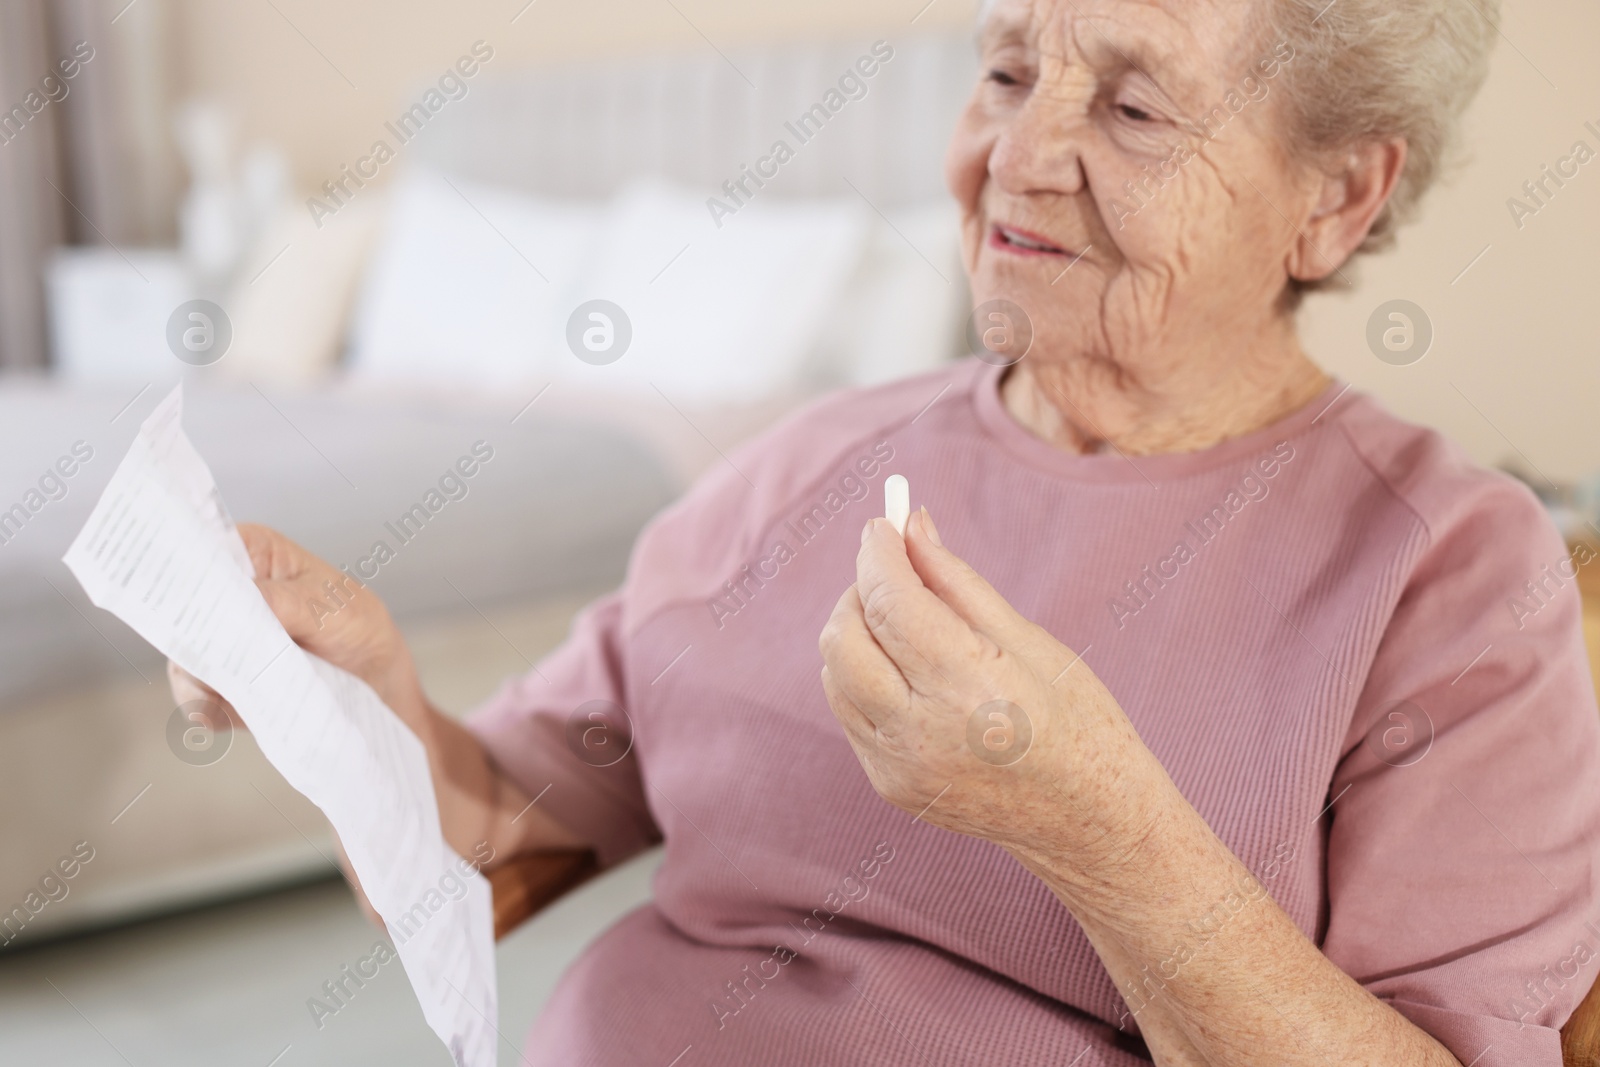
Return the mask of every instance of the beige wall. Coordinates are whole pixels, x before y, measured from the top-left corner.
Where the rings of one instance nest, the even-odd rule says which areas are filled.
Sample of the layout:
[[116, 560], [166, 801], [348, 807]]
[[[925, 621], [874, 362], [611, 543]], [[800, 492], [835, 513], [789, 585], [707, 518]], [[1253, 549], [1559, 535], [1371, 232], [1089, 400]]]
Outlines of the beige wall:
[[[1465, 141], [1472, 159], [1431, 193], [1420, 220], [1402, 233], [1395, 252], [1362, 264], [1355, 276], [1357, 292], [1309, 303], [1302, 322], [1308, 347], [1330, 370], [1379, 395], [1403, 416], [1445, 429], [1482, 461], [1494, 462], [1521, 452], [1550, 479], [1571, 478], [1600, 471], [1600, 157], [1586, 166], [1518, 231], [1505, 202], [1582, 139], [1600, 153], [1600, 135], [1583, 129], [1587, 120], [1600, 130], [1600, 70], [1591, 53], [1600, 36], [1600, 7], [1585, 0], [1508, 3], [1488, 83], [1467, 118]], [[1436, 328], [1433, 348], [1421, 363], [1392, 368], [1372, 357], [1363, 340], [1367, 318], [1376, 306], [1391, 298], [1408, 298], [1427, 310]], [[1490, 250], [1457, 281], [1453, 281], [1487, 245]]]
[[189, 92], [212, 92], [234, 103], [251, 133], [272, 138], [290, 151], [298, 178], [312, 188], [369, 145], [420, 81], [438, 75], [480, 38], [495, 49], [495, 69], [542, 60], [669, 50], [704, 52], [782, 38], [881, 33], [887, 37], [917, 29], [972, 25], [974, 0], [935, 0], [912, 27], [911, 19], [928, 0], [805, 0], [799, 4], [742, 0], [537, 0], [519, 14], [528, 0], [273, 0], [272, 4], [234, 0], [168, 0], [175, 5], [187, 67], [183, 83]]
[[[1587, 53], [1600, 38], [1600, 7], [1584, 0], [1509, 4], [1489, 84], [1467, 121], [1473, 160], [1430, 198], [1422, 221], [1403, 233], [1398, 250], [1355, 270], [1356, 292], [1314, 299], [1303, 314], [1307, 346], [1330, 370], [1381, 396], [1400, 414], [1444, 429], [1487, 463], [1521, 452], [1550, 478], [1570, 478], [1600, 469], [1600, 257], [1600, 160], [1591, 163], [1518, 231], [1505, 201], [1581, 138], [1600, 151], [1600, 136], [1582, 129], [1587, 119], [1600, 128], [1600, 68]], [[270, 4], [232, 0], [172, 0], [180, 29], [183, 89], [218, 94], [236, 105], [250, 135], [272, 138], [289, 150], [300, 181], [313, 186], [370, 143], [384, 120], [417, 80], [442, 70], [479, 37], [496, 47], [496, 64], [661, 49], [705, 50], [792, 35], [905, 32], [923, 0], [823, 0], [779, 4], [723, 0], [537, 0], [512, 22], [525, 0], [276, 0]], [[1417, 302], [1432, 317], [1436, 339], [1426, 359], [1396, 368], [1377, 361], [1364, 342], [1367, 317], [1379, 303], [1398, 296]], [[917, 27], [969, 25], [972, 0], [936, 0], [917, 21]], [[1490, 249], [1464, 276], [1456, 277], [1486, 245]]]

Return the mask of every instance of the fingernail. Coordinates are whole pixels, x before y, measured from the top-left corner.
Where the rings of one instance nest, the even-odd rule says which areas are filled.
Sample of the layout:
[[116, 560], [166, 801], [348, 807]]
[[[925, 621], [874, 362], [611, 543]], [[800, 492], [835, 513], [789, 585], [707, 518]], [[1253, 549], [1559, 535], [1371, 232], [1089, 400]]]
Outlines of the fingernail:
[[869, 519], [863, 529], [861, 537], [861, 543], [865, 544], [871, 533], [874, 521]]
[[925, 505], [921, 509], [921, 513], [923, 528], [929, 540], [937, 547], [943, 547], [942, 542], [930, 514]]

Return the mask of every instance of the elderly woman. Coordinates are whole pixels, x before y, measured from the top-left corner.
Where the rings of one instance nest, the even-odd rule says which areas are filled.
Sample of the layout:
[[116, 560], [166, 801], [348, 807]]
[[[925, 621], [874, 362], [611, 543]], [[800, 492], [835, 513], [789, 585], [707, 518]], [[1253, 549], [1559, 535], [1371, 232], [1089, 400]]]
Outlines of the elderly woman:
[[[925, 377], [823, 401], [746, 447], [645, 530], [622, 589], [585, 611], [566, 644], [462, 725], [432, 709], [390, 617], [370, 593], [323, 621], [307, 605], [332, 570], [268, 530], [247, 531], [263, 591], [298, 641], [365, 677], [428, 746], [447, 836], [462, 855], [587, 847], [608, 866], [664, 840], [654, 897], [589, 946], [552, 996], [525, 1055], [536, 1064], [1559, 1064], [1558, 1028], [1594, 979], [1600, 802], [1586, 775], [1600, 760], [1600, 728], [1571, 595], [1529, 614], [1506, 604], [1565, 549], [1530, 493], [1324, 375], [1296, 344], [1296, 300], [1389, 235], [1433, 179], [1451, 125], [1482, 79], [1495, 12], [1457, 0], [999, 0], [981, 25], [983, 72], [948, 152], [984, 356]], [[920, 504], [901, 535], [874, 507], [888, 474], [906, 474]]]

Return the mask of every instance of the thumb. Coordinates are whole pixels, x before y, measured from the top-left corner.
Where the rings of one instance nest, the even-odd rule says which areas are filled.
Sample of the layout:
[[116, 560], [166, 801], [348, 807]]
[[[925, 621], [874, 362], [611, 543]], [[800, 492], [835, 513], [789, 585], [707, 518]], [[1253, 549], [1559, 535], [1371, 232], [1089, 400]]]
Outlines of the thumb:
[[975, 631], [984, 635], [1002, 648], [1018, 648], [1032, 642], [1036, 627], [1021, 615], [980, 575], [967, 563], [944, 546], [927, 508], [923, 507], [911, 516], [906, 526], [905, 541], [910, 562], [925, 586], [943, 601]]
[[355, 592], [342, 584], [349, 577], [329, 566], [278, 531], [251, 524], [240, 524], [239, 529], [255, 568], [255, 584], [279, 622], [297, 643], [320, 653], [319, 643], [326, 619], [336, 614]]

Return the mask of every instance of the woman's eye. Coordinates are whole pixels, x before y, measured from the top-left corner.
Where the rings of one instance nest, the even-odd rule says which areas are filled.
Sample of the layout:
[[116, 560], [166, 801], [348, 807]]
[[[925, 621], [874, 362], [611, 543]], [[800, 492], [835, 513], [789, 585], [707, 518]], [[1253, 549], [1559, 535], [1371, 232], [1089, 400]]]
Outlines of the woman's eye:
[[996, 68], [990, 70], [987, 75], [987, 80], [1003, 86], [1015, 86], [1021, 83], [1012, 74], [1000, 69]]
[[1136, 106], [1127, 104], [1117, 104], [1116, 109], [1124, 117], [1136, 122], [1148, 122], [1154, 119], [1154, 115]]

